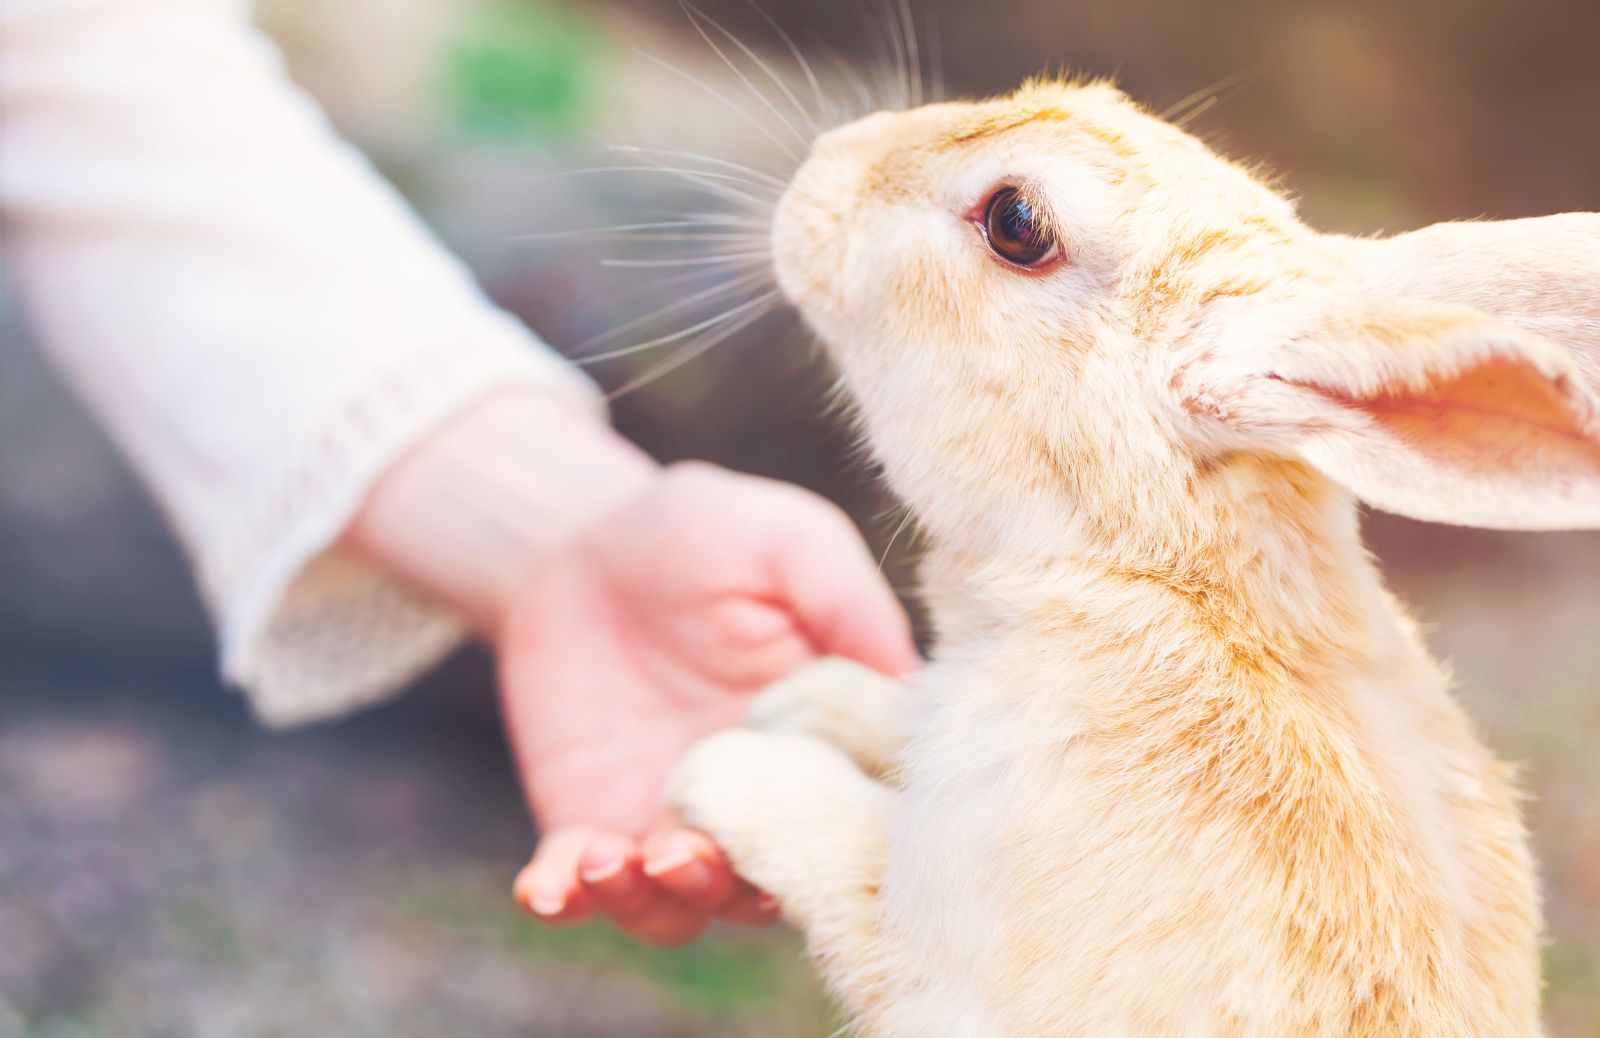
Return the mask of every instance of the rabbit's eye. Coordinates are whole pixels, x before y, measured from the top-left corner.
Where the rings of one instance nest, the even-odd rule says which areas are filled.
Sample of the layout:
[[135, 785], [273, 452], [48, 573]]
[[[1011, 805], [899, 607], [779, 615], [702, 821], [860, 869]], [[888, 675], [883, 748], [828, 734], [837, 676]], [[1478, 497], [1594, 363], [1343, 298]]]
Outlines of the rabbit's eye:
[[988, 200], [981, 227], [989, 247], [998, 257], [1014, 265], [1030, 268], [1041, 267], [1060, 255], [1059, 245], [1044, 226], [1033, 206], [1016, 188], [1001, 188]]

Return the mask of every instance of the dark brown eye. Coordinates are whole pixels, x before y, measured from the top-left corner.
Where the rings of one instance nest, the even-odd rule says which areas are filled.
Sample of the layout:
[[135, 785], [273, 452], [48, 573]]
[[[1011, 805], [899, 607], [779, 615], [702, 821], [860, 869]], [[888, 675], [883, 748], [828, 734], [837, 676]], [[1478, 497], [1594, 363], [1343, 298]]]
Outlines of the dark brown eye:
[[1007, 262], [1024, 267], [1040, 267], [1059, 255], [1059, 248], [1052, 235], [1047, 231], [1031, 203], [1016, 188], [1002, 188], [990, 198], [985, 211], [983, 226], [986, 239], [992, 251]]

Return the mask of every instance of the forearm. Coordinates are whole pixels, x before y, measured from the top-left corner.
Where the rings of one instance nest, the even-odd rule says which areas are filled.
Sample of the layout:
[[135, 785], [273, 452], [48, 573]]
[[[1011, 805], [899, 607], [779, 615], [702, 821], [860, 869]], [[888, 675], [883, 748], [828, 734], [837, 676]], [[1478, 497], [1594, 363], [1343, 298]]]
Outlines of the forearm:
[[590, 413], [533, 390], [515, 389], [494, 394], [458, 416], [401, 459], [374, 485], [344, 536], [346, 546], [428, 596], [462, 613], [481, 634], [495, 631], [507, 596], [533, 571], [592, 522], [641, 492], [655, 476], [655, 463]]
[[[312, 102], [288, 82], [272, 45], [240, 19], [235, 5], [163, 0], [1, 3], [0, 226], [5, 234], [5, 269], [41, 345], [144, 476], [183, 545], [219, 630], [223, 670], [269, 723], [292, 724], [335, 715], [392, 692], [454, 644], [461, 625], [436, 599], [481, 616], [487, 572], [443, 586], [429, 574], [369, 565], [339, 541], [368, 493], [410, 453], [429, 456], [445, 447], [424, 447], [491, 396], [518, 386], [551, 414], [585, 412], [589, 434], [551, 432], [550, 419], [528, 419], [544, 440], [520, 440], [530, 474], [564, 455], [590, 458], [595, 472], [621, 473], [623, 448], [606, 440], [595, 387], [482, 296], [465, 267], [442, 250], [365, 160], [334, 135]], [[577, 513], [593, 486], [576, 486], [572, 499], [522, 507], [530, 528]], [[462, 448], [459, 453], [487, 466], [487, 451]], [[458, 505], [475, 501], [467, 491], [451, 490]]]

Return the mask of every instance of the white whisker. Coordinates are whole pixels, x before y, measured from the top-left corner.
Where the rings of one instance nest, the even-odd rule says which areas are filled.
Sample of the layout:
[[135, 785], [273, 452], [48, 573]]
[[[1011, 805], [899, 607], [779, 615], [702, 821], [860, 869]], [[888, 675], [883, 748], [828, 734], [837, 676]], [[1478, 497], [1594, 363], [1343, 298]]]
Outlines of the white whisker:
[[1186, 113], [1185, 118], [1192, 119], [1196, 116], [1190, 109], [1204, 101], [1209, 101], [1208, 107], [1215, 104], [1221, 98], [1209, 96], [1223, 94], [1240, 86], [1250, 77], [1251, 73], [1246, 70], [1241, 70], [1222, 77], [1182, 98], [1159, 113], [1157, 118], [1170, 121]]
[[793, 160], [798, 161], [802, 156], [781, 140], [761, 121], [733, 102], [721, 93], [691, 74], [648, 52], [640, 50], [638, 53], [647, 60], [682, 78], [717, 100], [755, 127], [776, 146]]
[[[753, 166], [687, 150], [657, 147], [613, 146], [611, 150], [637, 158], [638, 165], [603, 166], [554, 174], [564, 176], [627, 172], [667, 174], [712, 199], [705, 207], [726, 205], [730, 212], [640, 210], [639, 222], [521, 236], [519, 240], [595, 239], [628, 243], [684, 243], [675, 255], [601, 259], [602, 267], [662, 271], [649, 287], [658, 292], [674, 286], [666, 304], [576, 345], [567, 352], [575, 365], [592, 366], [664, 349], [672, 352], [607, 395], [613, 400], [651, 384], [766, 316], [782, 298], [772, 285], [769, 216], [781, 195], [787, 194], [800, 204], [822, 206], [822, 201], [795, 193], [787, 178]], [[803, 159], [787, 140], [791, 136], [807, 151], [812, 144], [801, 128], [817, 133], [820, 118], [838, 115], [813, 66], [793, 40], [755, 0], [744, 1], [772, 29], [798, 67], [817, 103], [813, 109], [774, 64], [690, 0], [679, 2], [695, 32], [764, 109], [764, 114], [692, 73], [648, 52], [638, 51], [643, 58], [689, 84], [750, 125], [794, 161]], [[833, 57], [868, 109], [874, 107], [871, 91], [853, 67], [834, 50]], [[633, 343], [625, 338], [664, 320], [693, 320], [688, 326]], [[712, 316], [694, 317], [712, 308], [722, 308]]]
[[[811, 114], [769, 64], [742, 41], [713, 18], [687, 0], [680, 0], [680, 5], [688, 12], [693, 12], [737, 47], [776, 87], [805, 122], [814, 138], [819, 131]], [[793, 127], [768, 103], [768, 108], [794, 132]], [[804, 147], [810, 149], [811, 139], [798, 134]], [[766, 101], [765, 94], [746, 81], [751, 90]]]
[[877, 108], [870, 87], [860, 73], [834, 45], [813, 32], [808, 34], [808, 41], [823, 50], [839, 74], [849, 85], [860, 105], [860, 111], [849, 114], [845, 106], [840, 105], [835, 117], [846, 118], [851, 114], [865, 116]]
[[1189, 109], [1184, 115], [1171, 121], [1173, 125], [1179, 128], [1184, 128], [1204, 114], [1219, 103], [1219, 97], [1212, 94], [1203, 101]]
[[712, 213], [693, 211], [668, 214], [705, 221], [707, 224], [720, 223], [730, 226], [736, 226], [758, 228], [765, 230], [770, 226], [767, 220], [732, 214]]
[[[713, 347], [761, 318], [767, 312], [767, 308], [759, 308], [727, 324], [708, 331], [700, 341], [684, 348], [677, 355], [662, 362], [607, 395], [607, 401], [613, 401], [661, 378], [697, 358]], [[768, 309], [772, 303], [768, 299]]]
[[905, 508], [905, 514], [887, 542], [878, 562], [878, 574], [882, 574], [884, 567], [896, 541], [912, 520], [914, 511], [908, 504]]
[[648, 282], [637, 282], [633, 289], [619, 293], [618, 299], [649, 293], [659, 293], [667, 289], [691, 285], [713, 278], [742, 277], [770, 277], [770, 272], [754, 265], [740, 264], [738, 270], [732, 266], [725, 268], [714, 266], [687, 268], [670, 274], [664, 273]]
[[881, 99], [878, 107], [896, 109], [904, 107], [903, 99], [899, 98], [895, 86], [896, 71], [898, 67], [897, 56], [889, 41], [881, 15], [882, 3], [855, 7], [859, 19], [869, 36], [875, 60], [873, 68], [878, 82], [875, 96]]
[[753, 187], [763, 186], [744, 177], [735, 176], [730, 173], [721, 173], [649, 164], [650, 165], [621, 165], [599, 166], [570, 170], [563, 170], [533, 175], [527, 178], [531, 182], [536, 182], [594, 174], [626, 172], [651, 171], [684, 174], [692, 174], [718, 180], [725, 180]]
[[[534, 233], [508, 236], [505, 240], [514, 242], [587, 238], [663, 230], [730, 226], [722, 223], [711, 223], [700, 220], [676, 220], [616, 225], [610, 226]], [[756, 229], [765, 225], [752, 221], [749, 226]], [[760, 234], [753, 230], [748, 235], [753, 238], [760, 238]], [[699, 238], [694, 235], [685, 235], [690, 238]]]
[[[809, 141], [763, 92], [749, 78], [744, 72], [709, 35], [701, 24], [702, 18], [715, 27], [720, 28], [687, 0], [679, 0], [679, 5], [698, 35], [743, 85], [798, 142], [803, 150], [809, 147]], [[729, 35], [725, 30], [721, 30], [724, 35]]]
[[712, 164], [718, 167], [745, 174], [781, 190], [787, 186], [785, 181], [769, 173], [744, 165], [727, 160], [690, 151], [653, 147], [646, 147], [623, 145], [612, 145], [609, 150], [625, 153], [647, 155], [653, 154], [683, 159], [696, 160]]
[[724, 246], [731, 244], [740, 244], [750, 246], [765, 246], [768, 240], [766, 235], [750, 233], [730, 233], [726, 234], [710, 233], [699, 234], [681, 233], [625, 233], [606, 236], [606, 240], [617, 242], [641, 242], [720, 243]]
[[918, 107], [923, 103], [923, 90], [921, 57], [909, 0], [899, 0], [900, 20], [911, 88], [911, 106]]
[[[654, 172], [672, 174], [708, 193], [732, 200], [746, 202], [763, 210], [771, 207], [780, 190], [771, 185], [729, 173], [721, 173], [684, 167], [672, 167], [657, 163], [648, 162], [640, 165], [613, 167], [609, 169], [602, 168], [597, 172]], [[765, 192], [764, 196], [750, 193], [753, 191]]]
[[572, 362], [578, 366], [586, 366], [644, 352], [657, 347], [688, 338], [759, 306], [769, 305], [779, 293], [773, 290], [745, 302], [681, 330], [640, 343], [576, 359]]
[[[762, 210], [770, 209], [778, 191], [769, 185], [728, 174], [693, 169], [668, 167], [656, 164], [598, 167], [538, 175], [530, 179], [535, 182], [573, 176], [624, 172], [641, 173], [662, 173], [676, 175], [685, 182], [707, 192], [730, 200], [746, 202]], [[768, 192], [766, 197], [755, 195], [741, 188]]]
[[[574, 345], [568, 352], [568, 356], [581, 357], [592, 348], [620, 338], [665, 317], [769, 280], [766, 271], [757, 270], [728, 279], [662, 306], [650, 312]], [[705, 276], [707, 271], [697, 271], [692, 274], [663, 279], [652, 286], [659, 289], [675, 286]]]
[[712, 256], [682, 257], [656, 260], [602, 259], [600, 265], [611, 268], [657, 268], [720, 265], [725, 264], [731, 266], [750, 265], [758, 261], [769, 261], [771, 257], [767, 250], [736, 253], [728, 253]]
[[746, 4], [762, 18], [786, 47], [805, 77], [810, 86], [816, 101], [818, 113], [824, 112], [829, 107], [819, 82], [810, 64], [803, 55], [790, 36], [772, 16], [754, 0], [745, 0]]
[[641, 207], [640, 212], [646, 215], [668, 219], [694, 220], [708, 223], [729, 223], [748, 226], [755, 225], [765, 226], [765, 223], [749, 214], [742, 214], [696, 210], [665, 209], [649, 207]]
[[904, 39], [900, 29], [896, 5], [896, 0], [882, 0], [877, 5], [889, 41], [895, 76], [896, 98], [896, 107], [902, 109], [909, 107], [911, 98], [910, 83], [911, 79], [907, 59]]
[[926, 35], [929, 71], [930, 99], [935, 102], [943, 102], [947, 96], [941, 35], [938, 29], [938, 19], [931, 14], [925, 20], [924, 31]]

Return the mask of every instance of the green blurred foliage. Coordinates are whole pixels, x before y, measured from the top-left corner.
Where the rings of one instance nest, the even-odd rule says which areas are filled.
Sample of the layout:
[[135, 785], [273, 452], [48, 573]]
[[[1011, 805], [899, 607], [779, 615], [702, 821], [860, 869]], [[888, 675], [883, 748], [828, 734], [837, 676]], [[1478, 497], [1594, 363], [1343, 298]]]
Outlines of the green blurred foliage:
[[523, 0], [487, 0], [462, 8], [454, 32], [441, 51], [438, 93], [451, 129], [492, 140], [520, 137], [533, 132], [568, 135], [585, 127], [594, 111], [606, 60], [606, 39], [576, 7]]

